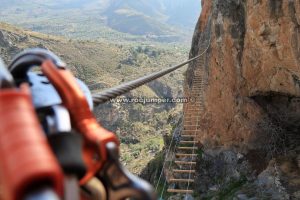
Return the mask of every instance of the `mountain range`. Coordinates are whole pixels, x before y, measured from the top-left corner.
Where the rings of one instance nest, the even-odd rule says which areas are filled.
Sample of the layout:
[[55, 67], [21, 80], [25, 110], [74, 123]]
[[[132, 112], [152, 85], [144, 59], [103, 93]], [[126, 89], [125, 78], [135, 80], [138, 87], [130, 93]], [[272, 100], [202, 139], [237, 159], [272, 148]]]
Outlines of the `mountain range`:
[[0, 0], [0, 17], [2, 21], [15, 24], [36, 31], [43, 32], [49, 34], [55, 34], [79, 38], [94, 39], [106, 35], [122, 35], [118, 37], [145, 36], [157, 38], [172, 38], [171, 42], [184, 38], [190, 37], [199, 15], [201, 9], [200, 0], [51, 0], [14, 0], [8, 1], [4, 0]]

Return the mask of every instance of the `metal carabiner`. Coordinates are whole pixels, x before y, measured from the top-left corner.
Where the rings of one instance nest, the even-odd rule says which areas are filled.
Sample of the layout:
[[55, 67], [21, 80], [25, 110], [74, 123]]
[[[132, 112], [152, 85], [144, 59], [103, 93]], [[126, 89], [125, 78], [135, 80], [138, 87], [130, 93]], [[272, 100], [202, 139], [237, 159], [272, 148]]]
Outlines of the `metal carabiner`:
[[111, 142], [106, 145], [108, 156], [108, 160], [104, 166], [102, 171], [98, 175], [106, 187], [107, 191], [108, 199], [111, 200], [117, 200], [129, 198], [137, 199], [142, 200], [155, 200], [157, 199], [154, 191], [151, 185], [145, 181], [131, 174], [128, 170], [123, 167], [119, 160], [119, 152], [117, 146]]
[[64, 69], [67, 65], [62, 61], [55, 54], [48, 50], [39, 48], [34, 48], [32, 49], [28, 49], [18, 54], [13, 60], [8, 67], [9, 70], [15, 79], [22, 78], [26, 77], [27, 72], [33, 67], [36, 66], [41, 66], [44, 61], [46, 60], [50, 60], [54, 63], [56, 67]]
[[88, 109], [86, 100], [78, 89], [78, 87], [75, 83], [72, 74], [66, 70], [56, 68], [50, 59], [42, 64], [42, 71], [47, 76], [51, 83], [55, 86], [63, 100], [64, 105], [69, 109], [74, 126], [84, 135], [86, 144], [85, 145], [85, 157], [89, 170], [86, 177], [80, 181], [82, 185], [86, 184], [88, 180], [95, 176], [99, 177], [104, 184], [108, 193], [108, 199], [111, 200], [123, 199], [132, 197], [136, 199], [147, 200], [154, 200], [156, 199], [154, 190], [150, 184], [138, 178], [124, 169], [120, 162], [119, 163], [118, 149], [119, 142], [116, 136], [99, 125], [97, 121], [90, 110]]
[[[50, 60], [54, 63], [57, 68], [62, 69], [66, 69], [66, 64], [62, 60], [49, 50], [37, 48], [26, 50], [20, 53], [16, 56], [8, 67], [8, 68], [16, 82], [19, 86], [22, 82], [26, 82], [30, 83], [33, 101], [35, 108], [39, 108], [49, 106], [58, 105], [62, 103], [61, 99], [55, 88], [50, 83], [48, 79], [41, 73], [35, 73], [30, 71], [31, 68], [36, 67], [40, 67], [45, 60]], [[76, 78], [76, 80], [88, 101], [90, 109], [93, 109], [93, 102], [91, 94], [87, 86], [80, 80]]]

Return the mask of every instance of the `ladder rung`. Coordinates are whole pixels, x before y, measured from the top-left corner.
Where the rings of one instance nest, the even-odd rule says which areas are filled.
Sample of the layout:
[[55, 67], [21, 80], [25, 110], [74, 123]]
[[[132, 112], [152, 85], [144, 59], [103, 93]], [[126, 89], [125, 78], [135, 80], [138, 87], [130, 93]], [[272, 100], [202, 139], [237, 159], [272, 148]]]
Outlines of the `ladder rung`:
[[178, 157], [187, 157], [188, 156], [195, 157], [198, 155], [196, 154], [179, 154], [181, 153], [175, 155]]
[[[192, 121], [185, 121], [186, 123], [189, 122], [194, 122], [195, 123], [200, 121], [194, 120]], [[198, 129], [196, 130], [201, 130], [199, 129]], [[197, 126], [199, 126], [198, 124]]]
[[197, 144], [197, 141], [180, 141], [181, 144]]
[[193, 131], [202, 130], [200, 128], [198, 129], [199, 128], [190, 129], [186, 129], [184, 128], [185, 131]]
[[197, 135], [181, 135], [181, 137], [197, 137]]
[[178, 147], [179, 150], [196, 150], [199, 148], [195, 147]]
[[192, 135], [196, 134], [197, 136], [197, 133], [201, 133], [202, 130], [200, 129], [196, 130], [185, 130], [181, 131], [185, 134], [183, 135]]
[[169, 182], [194, 182], [194, 179], [170, 179]]
[[185, 138], [184, 142], [179, 144], [195, 144], [196, 146], [197, 142], [196, 140], [195, 142], [195, 138], [189, 139]]
[[189, 190], [175, 189], [168, 189], [167, 192], [172, 193], [187, 193], [192, 194], [193, 192], [193, 190]]
[[182, 161], [175, 161], [176, 164], [183, 165], [196, 165], [196, 162], [192, 162]]
[[176, 173], [195, 173], [195, 170], [184, 170], [174, 169], [173, 172]]

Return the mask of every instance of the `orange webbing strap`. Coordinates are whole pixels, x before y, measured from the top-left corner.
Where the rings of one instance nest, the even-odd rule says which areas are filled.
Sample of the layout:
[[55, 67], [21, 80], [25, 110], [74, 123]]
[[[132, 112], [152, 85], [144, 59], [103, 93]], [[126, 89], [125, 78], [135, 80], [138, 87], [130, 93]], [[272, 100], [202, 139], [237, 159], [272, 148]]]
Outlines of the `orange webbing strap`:
[[69, 111], [71, 116], [72, 124], [84, 137], [84, 147], [83, 156], [88, 169], [87, 173], [80, 182], [81, 186], [82, 185], [86, 184], [88, 180], [89, 180], [99, 172], [103, 165], [107, 160], [106, 144], [109, 142], [114, 142], [119, 146], [119, 142], [116, 136], [111, 132], [105, 129], [99, 125], [93, 114], [90, 109], [87, 101], [85, 96], [79, 87], [74, 77], [69, 70], [65, 69], [60, 69], [55, 66], [51, 60], [46, 60], [42, 65], [42, 70], [44, 74], [54, 86], [60, 95], [62, 99], [64, 105]]
[[36, 116], [29, 93], [29, 89], [27, 85], [22, 85], [20, 89], [6, 89], [0, 90], [0, 174], [0, 182], [2, 185], [2, 195], [1, 200], [22, 200], [27, 191], [34, 189], [35, 186], [40, 186], [44, 183], [50, 184], [57, 193], [57, 194], [61, 196], [63, 192], [63, 175], [54, 155], [52, 153]]

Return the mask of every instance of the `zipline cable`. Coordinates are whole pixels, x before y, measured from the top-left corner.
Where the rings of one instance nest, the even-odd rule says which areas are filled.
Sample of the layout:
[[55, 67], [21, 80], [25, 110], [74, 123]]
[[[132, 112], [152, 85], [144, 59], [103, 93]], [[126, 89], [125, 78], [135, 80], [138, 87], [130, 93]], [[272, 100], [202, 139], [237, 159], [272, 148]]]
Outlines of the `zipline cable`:
[[202, 56], [208, 49], [210, 45], [210, 43], [209, 43], [206, 49], [200, 54], [184, 62], [169, 68], [141, 77], [135, 80], [130, 81], [114, 87], [103, 91], [99, 93], [95, 94], [93, 94], [93, 100], [94, 104], [101, 104], [106, 102], [117, 97], [126, 93], [134, 89], [154, 80], [172, 72], [188, 64]]

